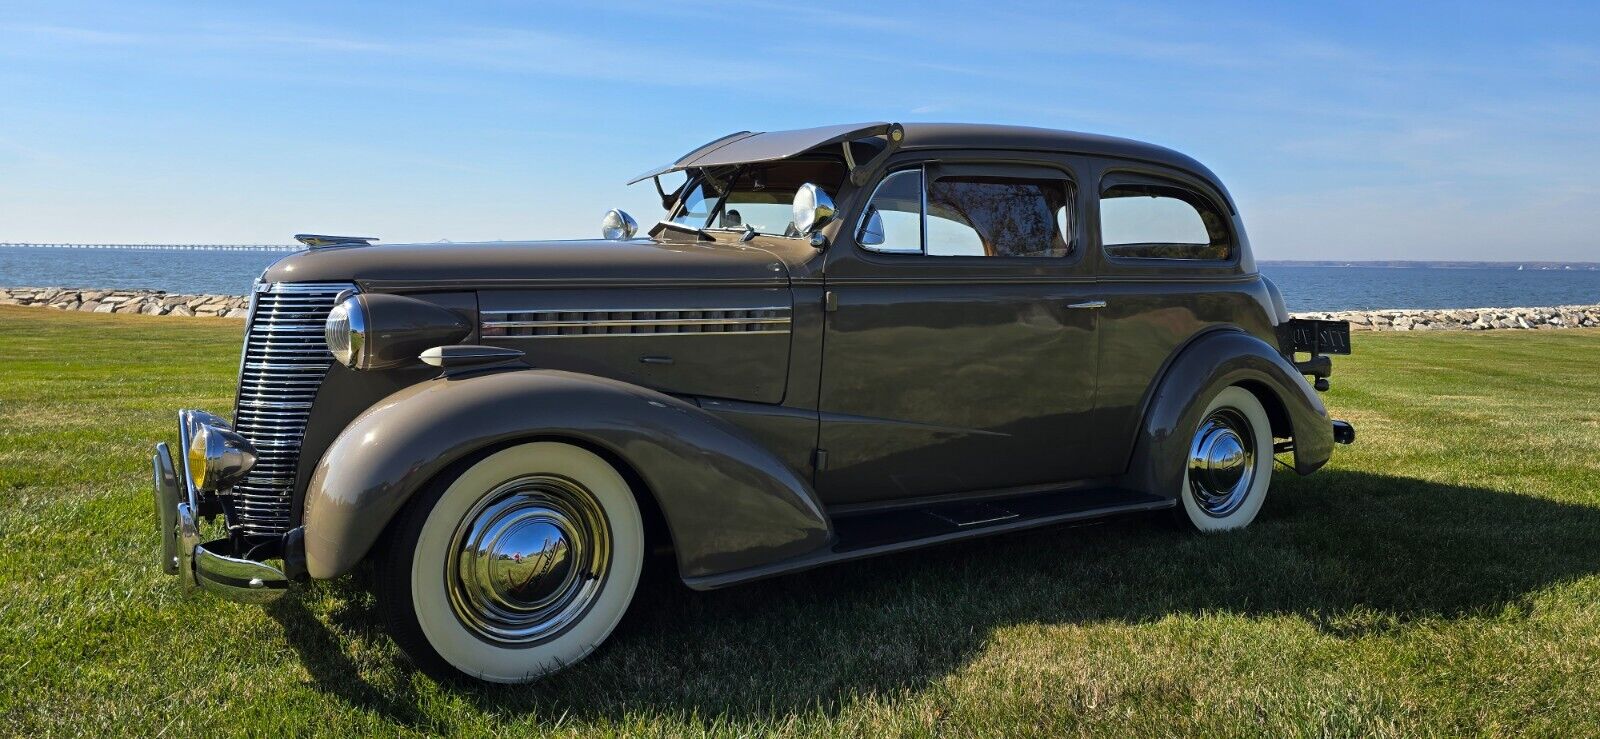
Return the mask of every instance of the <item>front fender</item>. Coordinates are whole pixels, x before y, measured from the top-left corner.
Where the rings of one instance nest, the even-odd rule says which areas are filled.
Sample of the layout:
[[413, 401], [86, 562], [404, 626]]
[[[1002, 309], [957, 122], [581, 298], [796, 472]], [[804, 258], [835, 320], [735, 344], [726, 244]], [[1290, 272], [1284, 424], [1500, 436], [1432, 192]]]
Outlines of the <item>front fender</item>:
[[686, 578], [713, 575], [794, 557], [826, 545], [832, 538], [831, 527], [813, 491], [796, 473], [734, 426], [674, 397], [618, 381], [563, 371], [528, 369], [432, 379], [397, 391], [358, 416], [332, 443], [313, 472], [307, 491], [304, 518], [307, 573], [316, 579], [343, 575], [366, 555], [391, 519], [419, 489], [452, 464], [486, 447], [533, 438], [566, 438], [599, 448], [633, 468], [653, 496], [671, 532], [681, 574]]
[[1295, 367], [1268, 343], [1242, 331], [1222, 329], [1201, 335], [1182, 348], [1163, 374], [1147, 402], [1131, 466], [1122, 484], [1128, 488], [1173, 497], [1182, 486], [1184, 464], [1193, 432], [1212, 397], [1226, 387], [1240, 383], [1257, 394], [1270, 393], [1262, 402], [1273, 413], [1269, 401], [1275, 398], [1285, 415], [1294, 440], [1294, 468], [1301, 475], [1313, 473], [1329, 460], [1333, 448], [1332, 423], [1323, 404]]

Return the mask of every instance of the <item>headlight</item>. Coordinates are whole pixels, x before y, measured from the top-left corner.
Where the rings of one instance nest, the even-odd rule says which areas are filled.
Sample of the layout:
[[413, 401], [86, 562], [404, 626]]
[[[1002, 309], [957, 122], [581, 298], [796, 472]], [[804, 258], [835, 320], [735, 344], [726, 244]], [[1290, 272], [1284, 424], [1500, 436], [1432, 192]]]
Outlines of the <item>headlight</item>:
[[190, 480], [196, 489], [213, 491], [228, 487], [245, 476], [256, 462], [256, 451], [250, 443], [237, 433], [229, 429], [203, 423], [198, 425], [192, 435], [187, 453]]
[[420, 352], [432, 347], [457, 343], [471, 334], [473, 325], [464, 315], [441, 305], [402, 295], [376, 293], [354, 294], [339, 302], [330, 312], [325, 324], [325, 337], [329, 350], [339, 362], [355, 370], [383, 369], [417, 363]]
[[325, 324], [325, 339], [330, 351], [338, 361], [352, 368], [359, 369], [365, 364], [368, 330], [368, 320], [359, 295], [353, 295], [339, 303], [331, 310]]

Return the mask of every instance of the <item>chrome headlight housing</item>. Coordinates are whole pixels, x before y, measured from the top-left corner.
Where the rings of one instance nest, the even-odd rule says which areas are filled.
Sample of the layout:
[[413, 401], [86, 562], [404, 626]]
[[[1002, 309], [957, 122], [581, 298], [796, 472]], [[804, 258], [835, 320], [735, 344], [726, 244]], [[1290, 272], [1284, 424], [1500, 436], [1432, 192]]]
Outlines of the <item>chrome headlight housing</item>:
[[353, 295], [336, 304], [326, 319], [324, 336], [329, 350], [339, 362], [357, 370], [366, 364], [368, 340], [368, 317], [359, 295]]
[[188, 446], [186, 450], [188, 479], [196, 490], [214, 491], [231, 486], [245, 476], [255, 464], [257, 455], [253, 445], [216, 416], [196, 413], [190, 420]]
[[351, 369], [368, 370], [391, 368], [417, 363], [420, 352], [431, 347], [458, 343], [472, 334], [472, 322], [464, 315], [441, 305], [409, 296], [379, 293], [356, 293], [338, 302], [326, 318], [324, 336], [329, 350], [338, 361]]

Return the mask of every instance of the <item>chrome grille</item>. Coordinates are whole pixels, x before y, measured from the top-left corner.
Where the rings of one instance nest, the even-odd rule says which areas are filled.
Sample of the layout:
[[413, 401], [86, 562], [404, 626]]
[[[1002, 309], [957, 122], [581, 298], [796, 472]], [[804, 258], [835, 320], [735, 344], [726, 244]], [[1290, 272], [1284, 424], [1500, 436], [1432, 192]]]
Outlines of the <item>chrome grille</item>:
[[291, 502], [303, 433], [313, 400], [332, 359], [323, 336], [324, 323], [338, 295], [355, 287], [345, 283], [269, 283], [256, 287], [242, 357], [235, 420], [235, 429], [254, 445], [259, 456], [249, 475], [233, 487], [232, 521], [248, 535], [276, 535], [287, 530], [291, 516]]

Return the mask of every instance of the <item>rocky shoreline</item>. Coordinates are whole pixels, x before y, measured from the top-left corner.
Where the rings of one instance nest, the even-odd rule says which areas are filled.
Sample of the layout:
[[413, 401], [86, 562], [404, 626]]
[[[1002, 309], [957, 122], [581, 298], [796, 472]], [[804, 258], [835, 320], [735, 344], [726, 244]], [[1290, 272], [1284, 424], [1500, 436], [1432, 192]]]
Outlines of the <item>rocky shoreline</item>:
[[1449, 309], [1391, 309], [1385, 310], [1294, 313], [1293, 317], [1331, 320], [1349, 320], [1352, 330], [1396, 331], [1443, 330], [1535, 330], [1600, 326], [1600, 305], [1571, 305], [1567, 306]]
[[[1506, 329], [1529, 330], [1600, 326], [1600, 305], [1576, 305], [1571, 306], [1452, 309], [1390, 309], [1384, 310], [1293, 313], [1293, 317], [1350, 321], [1352, 331], [1487, 330]], [[248, 312], [248, 300], [245, 296], [206, 294], [176, 294], [150, 290], [91, 290], [54, 287], [42, 288], [0, 288], [0, 305], [19, 305], [89, 312], [245, 318]]]
[[248, 299], [243, 296], [208, 294], [175, 294], [151, 290], [91, 290], [54, 287], [42, 288], [16, 287], [12, 288], [0, 288], [0, 305], [18, 305], [97, 313], [136, 313], [152, 315], [207, 316], [214, 317], [245, 318], [248, 314]]

